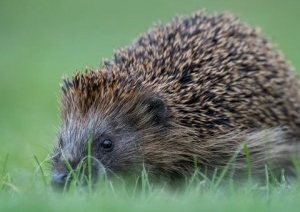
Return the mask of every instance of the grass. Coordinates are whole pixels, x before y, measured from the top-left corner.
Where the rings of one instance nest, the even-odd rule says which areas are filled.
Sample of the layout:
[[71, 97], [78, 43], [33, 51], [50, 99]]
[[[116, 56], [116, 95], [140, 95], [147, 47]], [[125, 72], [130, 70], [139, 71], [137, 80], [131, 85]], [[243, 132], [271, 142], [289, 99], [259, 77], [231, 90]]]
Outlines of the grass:
[[234, 12], [244, 21], [262, 28], [263, 33], [283, 51], [287, 59], [299, 70], [300, 66], [300, 34], [299, 15], [300, 1], [294, 0], [285, 1], [279, 0], [255, 0], [251, 1], [237, 0], [216, 1], [206, 0], [153, 0], [149, 1], [131, 0], [126, 1], [64, 0], [43, 1], [33, 0], [20, 1], [16, 0], [0, 0], [0, 7], [0, 74], [0, 207], [0, 211], [85, 211], [117, 211], [182, 211], [186, 210], [203, 211], [296, 211], [299, 207], [299, 181], [290, 186], [283, 182], [279, 183], [272, 182], [272, 176], [267, 175], [266, 185], [258, 186], [254, 181], [244, 186], [232, 182], [224, 188], [219, 177], [221, 173], [217, 173], [213, 179], [199, 180], [197, 174], [187, 181], [186, 189], [180, 192], [171, 191], [163, 187], [157, 187], [148, 182], [146, 172], [141, 175], [144, 183], [140, 193], [135, 187], [127, 188], [115, 182], [99, 184], [99, 188], [94, 192], [74, 189], [62, 194], [54, 193], [49, 184], [51, 173], [44, 160], [51, 150], [56, 138], [56, 128], [60, 123], [59, 119], [58, 100], [60, 95], [59, 86], [63, 74], [71, 75], [75, 70], [81, 70], [87, 67], [98, 67], [102, 58], [110, 58], [114, 50], [128, 44], [141, 33], [145, 31], [156, 21], [168, 22], [175, 14], [187, 14], [204, 7], [210, 12], [227, 10]]
[[[2, 165], [0, 179], [0, 197], [2, 201], [0, 205], [0, 209], [4, 211], [24, 210], [61, 211], [65, 210], [80, 211], [86, 210], [93, 211], [162, 211], [170, 210], [175, 211], [181, 211], [185, 210], [194, 211], [202, 210], [207, 211], [232, 211], [236, 210], [251, 211], [280, 211], [284, 210], [291, 211], [297, 210], [300, 205], [298, 199], [300, 196], [300, 180], [297, 178], [293, 183], [289, 183], [285, 180], [283, 172], [281, 180], [276, 178], [269, 172], [267, 165], [265, 169], [265, 179], [264, 183], [253, 180], [251, 173], [251, 165], [249, 152], [247, 145], [243, 145], [244, 152], [248, 167], [248, 181], [241, 181], [237, 182], [230, 178], [226, 178], [230, 166], [233, 165], [237, 155], [233, 155], [224, 169], [220, 171], [216, 170], [211, 179], [207, 177], [195, 166], [195, 173], [181, 186], [176, 188], [165, 185], [157, 185], [150, 181], [146, 169], [143, 169], [139, 178], [134, 181], [124, 181], [117, 178], [108, 179], [104, 176], [100, 176], [96, 184], [92, 183], [92, 171], [91, 139], [89, 139], [88, 151], [88, 155], [78, 167], [75, 171], [66, 160], [72, 179], [72, 183], [61, 191], [54, 190], [50, 185], [51, 171], [47, 169], [50, 164], [44, 163], [40, 163], [38, 158], [34, 156], [36, 163], [37, 171], [25, 177], [23, 175], [21, 184], [18, 186], [12, 177], [14, 174], [7, 172], [6, 168], [9, 162], [8, 154], [5, 158]], [[297, 166], [299, 169], [299, 164], [295, 162]], [[26, 181], [28, 186], [24, 186]], [[83, 173], [87, 173], [86, 177]]]
[[[180, 211], [186, 210], [193, 211], [233, 211], [237, 210], [250, 211], [280, 211], [284, 210], [291, 211], [296, 211], [300, 205], [298, 200], [300, 196], [300, 186], [299, 181], [289, 185], [285, 180], [280, 182], [272, 180], [266, 169], [266, 184], [259, 184], [254, 182], [246, 183], [220, 184], [224, 179], [224, 171], [215, 175], [215, 180], [210, 180], [206, 178], [199, 179], [198, 171], [191, 179], [186, 180], [186, 185], [179, 189], [172, 189], [162, 186], [156, 186], [149, 181], [147, 173], [144, 169], [141, 174], [139, 187], [135, 184], [128, 186], [123, 182], [111, 180], [107, 181], [103, 178], [98, 181], [94, 189], [87, 187], [78, 187], [73, 184], [70, 189], [60, 193], [53, 191], [49, 184], [49, 177], [44, 175], [47, 173], [37, 159], [37, 166], [39, 171], [26, 177], [23, 176], [23, 180], [19, 188], [11, 177], [15, 174], [6, 172], [5, 168], [10, 160], [6, 157], [1, 170], [0, 193], [1, 202], [0, 207], [1, 211], [24, 211], [28, 210], [33, 211], [37, 209], [40, 211], [61, 211], [65, 210], [80, 211], [86, 210], [93, 211], [167, 211], [165, 210]], [[76, 175], [75, 179], [79, 179], [82, 172], [76, 170], [72, 173]], [[29, 186], [24, 186], [25, 182], [29, 183]]]

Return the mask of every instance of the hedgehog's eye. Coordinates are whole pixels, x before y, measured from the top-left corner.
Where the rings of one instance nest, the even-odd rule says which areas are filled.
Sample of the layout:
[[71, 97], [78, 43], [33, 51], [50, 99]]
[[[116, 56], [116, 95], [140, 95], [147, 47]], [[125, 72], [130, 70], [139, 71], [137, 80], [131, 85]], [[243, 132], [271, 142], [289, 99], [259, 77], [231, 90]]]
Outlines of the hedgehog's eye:
[[113, 142], [112, 141], [108, 139], [105, 139], [101, 141], [100, 146], [102, 150], [107, 151], [111, 151], [113, 148]]

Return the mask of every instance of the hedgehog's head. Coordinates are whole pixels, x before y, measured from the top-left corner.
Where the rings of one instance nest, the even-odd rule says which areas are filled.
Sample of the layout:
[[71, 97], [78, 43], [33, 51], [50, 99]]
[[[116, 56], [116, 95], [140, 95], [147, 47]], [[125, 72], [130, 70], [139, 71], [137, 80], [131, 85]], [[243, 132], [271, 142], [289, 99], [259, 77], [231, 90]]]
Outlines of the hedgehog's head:
[[[132, 86], [132, 82], [125, 81], [120, 75], [113, 72], [108, 73], [102, 72], [90, 72], [85, 74], [76, 74], [72, 80], [65, 80], [61, 107], [62, 125], [58, 139], [58, 143], [53, 155], [53, 185], [64, 185], [66, 181], [70, 176], [70, 171], [85, 167], [89, 157], [91, 157], [92, 176], [94, 180], [99, 174], [108, 175], [114, 174], [123, 175], [135, 173], [139, 174], [144, 164], [150, 171], [152, 166], [156, 163], [163, 162], [164, 155], [160, 155], [161, 150], [170, 147], [163, 141], [170, 139], [171, 133], [169, 124], [170, 112], [161, 97], [141, 90], [138, 85]], [[82, 173], [87, 173], [87, 169]]]

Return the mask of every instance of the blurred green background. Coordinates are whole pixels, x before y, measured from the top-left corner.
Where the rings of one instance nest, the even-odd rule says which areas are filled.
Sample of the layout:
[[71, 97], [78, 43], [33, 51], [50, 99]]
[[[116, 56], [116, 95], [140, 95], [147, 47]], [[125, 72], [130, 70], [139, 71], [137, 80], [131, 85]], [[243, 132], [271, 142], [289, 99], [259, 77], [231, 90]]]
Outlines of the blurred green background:
[[75, 71], [99, 66], [103, 58], [110, 58], [114, 50], [129, 44], [140, 34], [144, 32], [156, 22], [160, 20], [164, 22], [171, 20], [176, 14], [189, 14], [196, 10], [204, 8], [210, 12], [233, 11], [244, 21], [262, 28], [265, 35], [276, 43], [279, 49], [283, 51], [289, 61], [300, 71], [300, 23], [300, 0], [225, 0], [221, 1], [213, 0], [150, 0], [146, 1], [138, 0], [103, 0], [99, 1], [83, 0], [51, 0], [47, 1], [39, 0], [0, 0], [0, 139], [0, 164], [9, 154], [8, 169], [15, 172], [32, 172], [36, 166], [34, 155], [41, 160], [49, 153], [55, 140], [56, 129], [59, 125], [59, 103], [61, 76], [65, 74], [70, 75]]

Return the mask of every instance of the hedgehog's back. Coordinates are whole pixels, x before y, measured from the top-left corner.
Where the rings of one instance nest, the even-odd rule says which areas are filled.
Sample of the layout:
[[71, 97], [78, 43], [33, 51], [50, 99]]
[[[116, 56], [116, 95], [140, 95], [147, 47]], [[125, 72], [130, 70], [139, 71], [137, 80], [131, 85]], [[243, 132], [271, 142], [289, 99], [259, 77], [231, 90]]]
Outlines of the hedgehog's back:
[[294, 73], [281, 54], [275, 50], [272, 44], [261, 36], [258, 30], [240, 22], [234, 17], [228, 14], [210, 16], [202, 12], [199, 12], [190, 17], [179, 17], [169, 24], [156, 26], [146, 34], [142, 36], [133, 44], [116, 53], [113, 64], [121, 72], [125, 72], [139, 84], [152, 89], [154, 93], [158, 93], [165, 101], [172, 111], [176, 121], [180, 124], [197, 128], [202, 137], [222, 133], [234, 129], [249, 130], [280, 126], [290, 126], [298, 128], [300, 124], [300, 99], [299, 86]]

